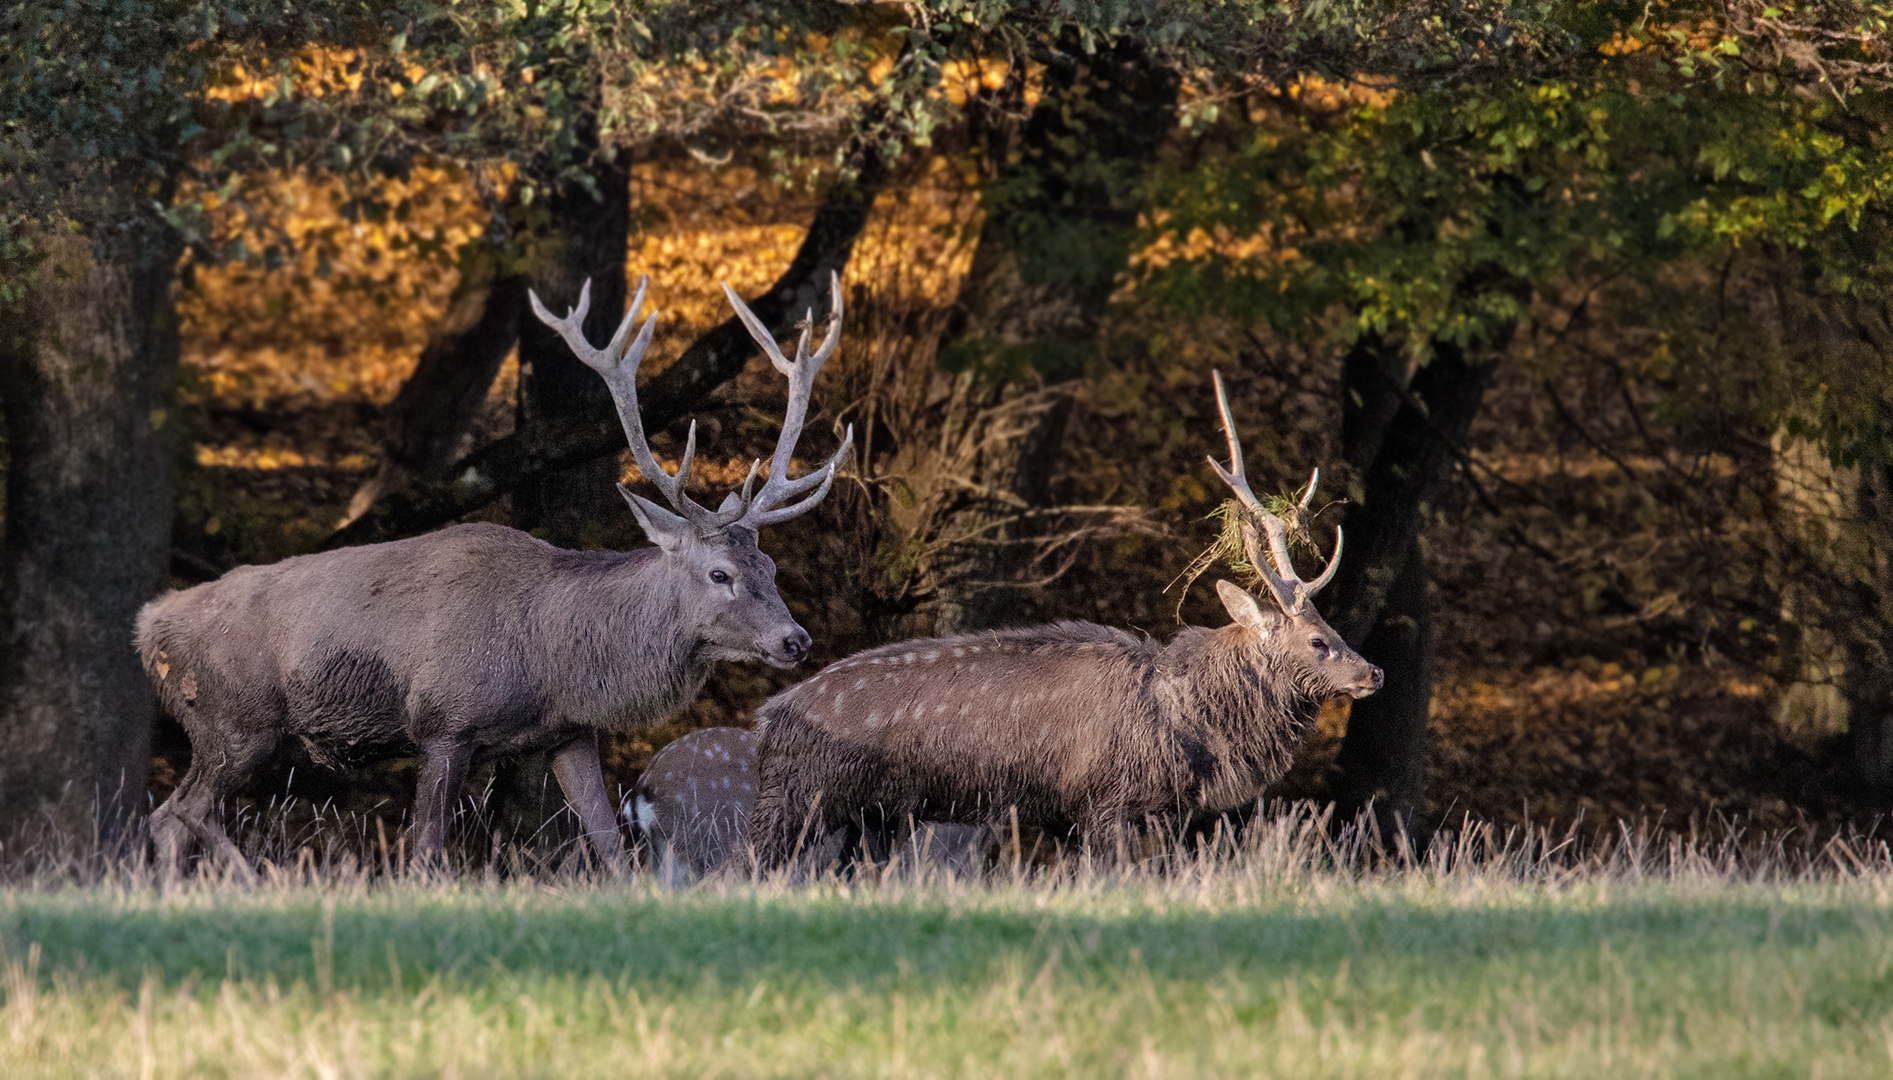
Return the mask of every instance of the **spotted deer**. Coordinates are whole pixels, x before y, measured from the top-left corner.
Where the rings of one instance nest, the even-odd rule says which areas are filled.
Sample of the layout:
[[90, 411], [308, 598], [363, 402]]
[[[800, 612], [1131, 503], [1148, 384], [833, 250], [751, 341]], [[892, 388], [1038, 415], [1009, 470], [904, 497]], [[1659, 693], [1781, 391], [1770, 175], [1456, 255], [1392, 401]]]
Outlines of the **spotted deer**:
[[746, 846], [749, 820], [755, 802], [757, 775], [754, 733], [734, 727], [713, 727], [690, 732], [661, 748], [642, 772], [622, 813], [648, 846], [651, 863], [662, 880], [679, 885], [727, 865]]
[[[759, 777], [756, 734], [750, 730], [715, 726], [691, 732], [660, 748], [640, 776], [620, 812], [642, 841], [659, 880], [676, 887], [729, 866], [746, 865], [749, 822], [755, 804]], [[964, 876], [977, 873], [997, 854], [998, 837], [989, 828], [922, 821], [908, 837], [902, 851], [916, 864]], [[810, 846], [813, 861], [822, 866], [843, 856], [837, 837], [825, 847]]]
[[[1333, 696], [1365, 697], [1380, 688], [1384, 675], [1337, 636], [1310, 602], [1337, 570], [1343, 540], [1337, 527], [1334, 553], [1322, 575], [1304, 583], [1292, 565], [1286, 521], [1266, 510], [1248, 484], [1237, 433], [1219, 375], [1215, 390], [1231, 460], [1229, 468], [1210, 462], [1237, 499], [1244, 547], [1266, 590], [1266, 603], [1226, 580], [1215, 587], [1233, 623], [1220, 629], [1186, 627], [1167, 645], [1097, 624], [1079, 622], [899, 643], [856, 654], [770, 699], [758, 713], [762, 781], [750, 831], [760, 871], [783, 869], [812, 838], [840, 831], [851, 851], [865, 833], [884, 851], [889, 830], [904, 821], [927, 819], [983, 824], [1009, 819], [1091, 845], [1107, 859], [1126, 849], [1130, 828], [1245, 806], [1283, 774], [1323, 703]], [[1301, 503], [1305, 510], [1314, 494], [1318, 471]]]
[[806, 328], [791, 361], [727, 284], [724, 289], [742, 322], [789, 383], [788, 406], [767, 479], [756, 489], [760, 460], [715, 511], [685, 495], [696, 447], [693, 421], [676, 475], [660, 468], [644, 436], [636, 389], [637, 368], [653, 337], [655, 312], [632, 338], [648, 277], [607, 347], [595, 349], [580, 330], [590, 303], [589, 280], [568, 316], [556, 319], [533, 294], [532, 310], [607, 382], [638, 467], [669, 504], [669, 509], [618, 485], [652, 547], [628, 552], [561, 550], [518, 530], [468, 523], [414, 538], [291, 558], [272, 565], [241, 567], [212, 582], [163, 596], [144, 607], [137, 622], [137, 648], [166, 710], [184, 726], [192, 746], [192, 763], [172, 796], [154, 812], [150, 828], [163, 865], [178, 873], [199, 844], [243, 867], [240, 852], [212, 815], [222, 800], [244, 787], [287, 745], [324, 765], [419, 754], [416, 854], [432, 862], [441, 859], [452, 809], [472, 761], [543, 750], [599, 861], [616, 870], [626, 867], [624, 845], [600, 770], [598, 733], [655, 725], [694, 700], [717, 661], [756, 661], [789, 668], [806, 657], [811, 641], [776, 591], [774, 562], [757, 547], [758, 530], [808, 512], [823, 499], [852, 443], [852, 428], [824, 467], [797, 479], [789, 475], [816, 376], [839, 343], [843, 301], [835, 280], [826, 337], [812, 354]]

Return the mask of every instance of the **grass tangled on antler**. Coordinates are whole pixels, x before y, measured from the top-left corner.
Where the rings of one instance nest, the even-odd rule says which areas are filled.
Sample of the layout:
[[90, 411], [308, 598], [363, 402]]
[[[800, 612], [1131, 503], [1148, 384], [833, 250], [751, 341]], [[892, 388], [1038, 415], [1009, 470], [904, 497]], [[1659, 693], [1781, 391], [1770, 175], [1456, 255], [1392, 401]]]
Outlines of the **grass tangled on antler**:
[[[1183, 587], [1179, 593], [1177, 615], [1180, 620], [1183, 599], [1195, 581], [1219, 563], [1226, 563], [1243, 588], [1252, 591], [1262, 585], [1261, 569], [1251, 563], [1243, 533], [1245, 525], [1259, 537], [1263, 535], [1259, 518], [1235, 499], [1227, 499], [1206, 515], [1207, 519], [1219, 521], [1217, 538], [1191, 562], [1166, 589], [1166, 594], [1180, 582]], [[1260, 496], [1265, 512], [1285, 522], [1290, 552], [1300, 549], [1320, 554], [1320, 550], [1314, 541], [1311, 527], [1316, 517], [1346, 500], [1336, 500], [1315, 508], [1304, 509], [1300, 500], [1307, 490], [1305, 486], [1286, 494], [1268, 494]]]

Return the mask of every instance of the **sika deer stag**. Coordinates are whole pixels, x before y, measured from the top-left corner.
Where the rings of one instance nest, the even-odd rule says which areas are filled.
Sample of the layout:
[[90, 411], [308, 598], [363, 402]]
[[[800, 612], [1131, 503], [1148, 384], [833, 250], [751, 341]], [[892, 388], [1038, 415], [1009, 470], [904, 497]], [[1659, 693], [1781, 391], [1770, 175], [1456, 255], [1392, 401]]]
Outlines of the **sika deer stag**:
[[136, 643], [163, 705], [186, 729], [194, 751], [189, 771], [150, 823], [163, 866], [183, 871], [197, 842], [244, 866], [236, 846], [211, 816], [221, 801], [249, 783], [288, 744], [323, 766], [419, 754], [416, 854], [433, 863], [442, 857], [451, 810], [475, 758], [543, 750], [598, 859], [616, 871], [626, 866], [623, 842], [600, 770], [597, 732], [655, 725], [695, 698], [716, 661], [758, 660], [785, 668], [804, 660], [811, 641], [775, 591], [773, 562], [757, 546], [758, 529], [805, 513], [822, 500], [852, 442], [852, 429], [825, 467], [795, 480], [788, 475], [815, 377], [839, 341], [843, 305], [836, 280], [827, 335], [813, 355], [804, 329], [792, 362], [726, 284], [735, 311], [790, 384], [787, 411], [767, 480], [755, 490], [759, 463], [714, 512], [685, 496], [695, 450], [694, 422], [675, 476], [660, 468], [644, 437], [636, 390], [637, 367], [654, 334], [655, 313], [630, 340], [648, 277], [607, 348], [594, 349], [580, 330], [589, 306], [589, 281], [570, 315], [558, 320], [532, 295], [536, 317], [558, 330], [580, 359], [606, 379], [638, 466], [671, 506], [669, 510], [618, 485], [653, 548], [627, 552], [561, 550], [519, 531], [490, 524], [459, 525], [424, 536], [242, 567], [215, 581], [151, 601], [139, 614]]
[[890, 830], [911, 819], [995, 824], [1016, 806], [1019, 822], [1062, 836], [1079, 834], [1108, 857], [1124, 847], [1125, 830], [1147, 821], [1226, 811], [1250, 802], [1285, 772], [1323, 702], [1339, 693], [1361, 698], [1378, 690], [1384, 676], [1329, 629], [1310, 601], [1338, 567], [1342, 537], [1324, 574], [1303, 583], [1289, 558], [1287, 524], [1265, 510], [1248, 485], [1238, 439], [1219, 376], [1215, 384], [1232, 466], [1211, 463], [1242, 506], [1244, 544], [1269, 593], [1269, 605], [1225, 580], [1216, 589], [1234, 623], [1221, 629], [1186, 628], [1166, 647], [1109, 627], [1077, 622], [891, 645], [851, 656], [769, 700], [758, 715], [762, 782], [750, 832], [761, 871], [775, 870], [829, 831], [845, 831], [849, 851], [866, 831], [880, 856]]

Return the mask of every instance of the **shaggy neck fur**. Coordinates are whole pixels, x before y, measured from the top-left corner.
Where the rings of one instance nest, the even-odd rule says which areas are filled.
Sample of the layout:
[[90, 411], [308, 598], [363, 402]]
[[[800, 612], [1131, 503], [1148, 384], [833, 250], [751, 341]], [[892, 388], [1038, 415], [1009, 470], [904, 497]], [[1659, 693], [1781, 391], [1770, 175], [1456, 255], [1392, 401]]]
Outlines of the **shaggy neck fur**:
[[705, 684], [713, 661], [704, 657], [694, 629], [686, 624], [676, 574], [667, 572], [662, 554], [653, 548], [630, 552], [561, 552], [559, 573], [549, 575], [534, 601], [537, 626], [559, 628], [528, 644], [551, 721], [615, 729], [663, 719], [689, 705]]
[[1305, 674], [1243, 627], [1234, 625], [1215, 630], [1194, 627], [1181, 632], [1160, 660], [1163, 680], [1173, 686], [1180, 699], [1182, 726], [1201, 740], [1213, 765], [1208, 774], [1197, 776], [1197, 809], [1216, 812], [1247, 804], [1288, 771], [1296, 751], [1315, 721], [1324, 697], [1308, 684]]

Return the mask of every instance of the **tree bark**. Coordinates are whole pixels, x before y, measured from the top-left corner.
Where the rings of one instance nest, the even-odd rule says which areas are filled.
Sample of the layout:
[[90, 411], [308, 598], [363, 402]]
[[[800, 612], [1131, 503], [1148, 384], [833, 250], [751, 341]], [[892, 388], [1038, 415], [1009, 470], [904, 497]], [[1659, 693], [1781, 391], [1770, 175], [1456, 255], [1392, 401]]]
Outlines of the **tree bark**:
[[39, 237], [47, 253], [22, 304], [0, 315], [0, 400], [4, 405], [7, 447], [5, 535], [0, 562], [0, 836], [9, 840], [30, 823], [47, 822], [74, 837], [88, 837], [143, 807], [147, 748], [156, 702], [131, 645], [137, 611], [163, 588], [169, 559], [174, 464], [168, 420], [179, 349], [172, 294], [178, 250], [169, 238], [98, 261], [83, 237], [49, 230]]
[[[575, 305], [585, 281], [591, 281], [591, 304], [583, 329], [589, 342], [608, 342], [623, 316], [627, 297], [626, 263], [631, 222], [629, 156], [621, 155], [612, 162], [601, 164], [594, 173], [596, 196], [574, 184], [548, 199], [549, 225], [538, 239], [540, 249], [531, 262], [529, 286], [552, 311], [562, 313]], [[612, 412], [613, 402], [603, 379], [579, 360], [557, 332], [526, 312], [518, 321], [519, 369], [517, 433], [531, 446], [550, 444], [572, 417]], [[621, 511], [623, 505], [613, 486], [619, 477], [616, 456], [609, 455], [538, 473], [513, 488], [513, 523], [561, 547], [580, 547], [588, 525]]]
[[487, 394], [516, 341], [525, 300], [525, 278], [504, 271], [500, 259], [483, 255], [466, 272], [445, 314], [430, 336], [415, 370], [385, 411], [382, 420], [383, 459], [377, 474], [354, 495], [342, 526], [352, 523], [383, 497], [422, 478], [436, 479], [470, 448], [463, 445], [486, 400]]
[[1859, 793], [1856, 799], [1865, 807], [1880, 811], [1893, 806], [1893, 634], [1888, 633], [1893, 621], [1893, 468], [1872, 462], [1860, 464], [1853, 511], [1869, 531], [1869, 563], [1836, 575], [1832, 607], [1842, 614], [1848, 626], [1837, 636], [1843, 643], [1847, 662], [1841, 688], [1847, 704], [1847, 755]]
[[[967, 496], [950, 514], [940, 536], [950, 542], [932, 566], [935, 634], [960, 633], [1017, 623], [1028, 616], [1015, 584], [1025, 567], [1021, 543], [1031, 538], [1015, 523], [1019, 510], [1046, 503], [1073, 401], [1057, 388], [1082, 372], [1095, 353], [1096, 338], [1118, 273], [1127, 266], [1137, 218], [1136, 189], [1173, 125], [1178, 78], [1127, 38], [1088, 57], [1067, 46], [1047, 58], [1041, 98], [1022, 127], [992, 123], [981, 134], [987, 212], [942, 355], [944, 365], [960, 368], [948, 424], [976, 428], [1006, 424], [1005, 430], [975, 430], [974, 439], [983, 445], [974, 462]], [[1018, 399], [1035, 382], [1050, 388], [1051, 398], [1022, 422], [993, 406]], [[1017, 71], [982, 115], [1003, 115], [1023, 102], [1023, 73]]]
[[[529, 441], [522, 431], [498, 440], [456, 463], [445, 478], [420, 481], [387, 497], [324, 542], [324, 549], [405, 537], [445, 524], [547, 473], [606, 456], [614, 461], [625, 446], [622, 428], [608, 399], [602, 408], [591, 405]], [[836, 187], [818, 210], [792, 262], [767, 292], [749, 301], [752, 311], [777, 333], [784, 336], [808, 308], [825, 305], [830, 273], [843, 271], [888, 171], [877, 147], [861, 150], [856, 181]], [[701, 404], [713, 390], [739, 373], [756, 350], [743, 325], [733, 316], [693, 342], [680, 359], [639, 387], [640, 404], [646, 431], [659, 431]]]
[[1386, 670], [1386, 688], [1354, 704], [1327, 793], [1346, 814], [1373, 802], [1385, 832], [1399, 823], [1411, 827], [1423, 793], [1425, 733], [1431, 699], [1435, 646], [1420, 535], [1427, 517], [1458, 460], [1489, 381], [1492, 364], [1476, 362], [1451, 342], [1436, 342], [1433, 358], [1408, 377], [1406, 359], [1375, 336], [1361, 339], [1344, 361], [1343, 449], [1359, 480], [1347, 512], [1347, 555], [1321, 606], [1330, 624], [1365, 657]]

